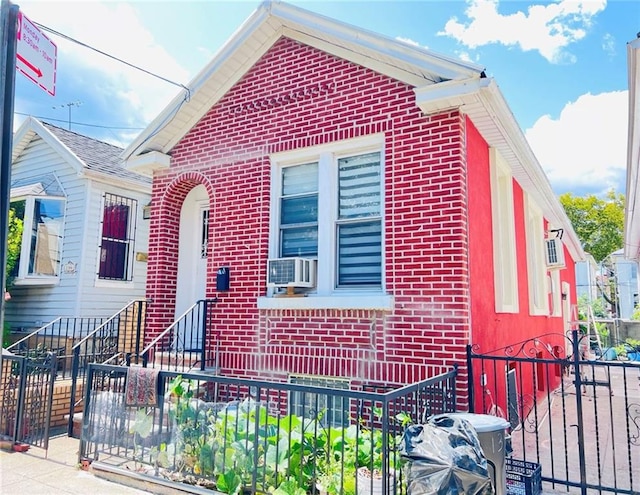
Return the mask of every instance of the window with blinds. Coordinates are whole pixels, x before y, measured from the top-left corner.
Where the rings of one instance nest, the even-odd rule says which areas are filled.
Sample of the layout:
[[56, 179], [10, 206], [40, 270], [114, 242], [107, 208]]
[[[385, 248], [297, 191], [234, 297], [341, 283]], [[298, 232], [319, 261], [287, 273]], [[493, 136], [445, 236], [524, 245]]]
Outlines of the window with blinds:
[[318, 251], [318, 162], [282, 168], [282, 194], [280, 202], [280, 210], [281, 214], [280, 223], [280, 256], [285, 257], [297, 256], [302, 257], [317, 257]]
[[381, 242], [382, 238], [381, 225], [380, 153], [370, 153], [363, 155], [339, 159], [338, 164], [338, 179], [339, 201], [337, 225], [338, 251], [338, 286], [369, 285], [379, 286], [381, 282]]
[[383, 225], [384, 204], [383, 191], [384, 163], [383, 156], [384, 136], [381, 134], [337, 142], [301, 150], [294, 150], [272, 155], [273, 164], [272, 227], [270, 258], [298, 258], [315, 260], [314, 287], [295, 287], [320, 296], [339, 294], [352, 294], [357, 291], [372, 293], [383, 288]]

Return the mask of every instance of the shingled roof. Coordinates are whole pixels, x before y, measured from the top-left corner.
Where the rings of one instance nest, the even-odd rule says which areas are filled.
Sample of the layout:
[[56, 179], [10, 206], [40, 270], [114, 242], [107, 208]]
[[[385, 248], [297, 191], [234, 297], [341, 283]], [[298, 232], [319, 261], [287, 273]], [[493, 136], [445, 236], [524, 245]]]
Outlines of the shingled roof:
[[123, 148], [55, 126], [45, 122], [41, 122], [44, 127], [49, 131], [77, 157], [87, 169], [97, 172], [125, 179], [137, 181], [144, 183], [151, 184], [150, 178], [123, 168], [121, 155], [123, 151]]

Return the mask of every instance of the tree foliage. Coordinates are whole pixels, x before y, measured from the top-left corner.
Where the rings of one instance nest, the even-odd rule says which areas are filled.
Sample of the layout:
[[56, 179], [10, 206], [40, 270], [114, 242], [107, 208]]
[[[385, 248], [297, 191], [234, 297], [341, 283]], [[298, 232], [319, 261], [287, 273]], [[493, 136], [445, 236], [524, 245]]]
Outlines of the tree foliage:
[[6, 273], [5, 273], [7, 287], [10, 282], [10, 276], [19, 258], [22, 243], [23, 225], [23, 221], [16, 213], [13, 209], [9, 209], [7, 248]]
[[616, 194], [614, 190], [607, 191], [606, 198], [599, 198], [594, 195], [588, 195], [584, 197], [578, 197], [570, 193], [561, 194], [560, 200], [585, 251], [593, 256], [596, 262], [600, 262], [610, 254], [623, 247], [624, 225], [624, 205], [625, 199], [623, 194]]

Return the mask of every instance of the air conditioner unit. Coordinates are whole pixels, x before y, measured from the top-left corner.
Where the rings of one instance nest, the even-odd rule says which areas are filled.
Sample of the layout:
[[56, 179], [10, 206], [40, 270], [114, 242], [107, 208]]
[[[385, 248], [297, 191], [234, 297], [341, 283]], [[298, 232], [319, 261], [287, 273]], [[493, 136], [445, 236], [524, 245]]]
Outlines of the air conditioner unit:
[[547, 268], [550, 269], [560, 269], [565, 267], [564, 251], [562, 241], [560, 238], [556, 237], [555, 238], [547, 239], [545, 241], [545, 253]]
[[291, 287], [310, 288], [315, 286], [316, 271], [315, 270], [315, 260], [295, 257], [287, 258], [269, 259], [267, 267], [267, 283], [268, 287]]

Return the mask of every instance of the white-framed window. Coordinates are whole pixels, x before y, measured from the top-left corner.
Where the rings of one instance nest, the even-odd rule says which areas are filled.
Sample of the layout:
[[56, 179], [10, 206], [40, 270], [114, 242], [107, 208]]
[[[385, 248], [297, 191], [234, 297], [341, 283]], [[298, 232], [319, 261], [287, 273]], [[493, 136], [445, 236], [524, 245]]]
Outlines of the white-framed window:
[[319, 295], [330, 295], [338, 292], [383, 291], [383, 177], [384, 163], [382, 134], [306, 149], [272, 155], [272, 210], [270, 258], [301, 257], [317, 260], [316, 287], [307, 291]]
[[[334, 427], [349, 425], [350, 410], [348, 397], [338, 395], [327, 389], [327, 393], [316, 393], [309, 391], [291, 391], [290, 396], [290, 413], [306, 419], [318, 419], [322, 425]], [[294, 384], [342, 390], [349, 390], [349, 379], [329, 378], [321, 376], [311, 376], [293, 375], [288, 378], [290, 383]]]
[[20, 197], [12, 197], [10, 203], [12, 214], [22, 228], [20, 239], [19, 253], [10, 274], [15, 285], [48, 285], [57, 283], [60, 274], [65, 208], [65, 198], [42, 195], [27, 195]]
[[525, 227], [527, 251], [529, 299], [529, 311], [531, 315], [549, 315], [549, 308], [547, 272], [544, 249], [545, 249], [544, 236], [544, 220], [542, 212], [530, 195], [525, 193]]
[[495, 304], [496, 312], [517, 313], [519, 309], [518, 298], [518, 285], [515, 234], [515, 225], [512, 176], [508, 165], [497, 150], [491, 147], [490, 152], [491, 178], [491, 189], [493, 237], [494, 282], [495, 288]]
[[108, 193], [104, 193], [103, 200], [101, 234], [97, 272], [98, 279], [102, 280], [125, 281], [131, 281], [133, 274], [133, 262], [137, 204], [137, 200]]
[[550, 271], [548, 276], [549, 284], [549, 292], [550, 314], [552, 316], [557, 317], [562, 315], [562, 295], [561, 286], [560, 271], [556, 270]]

